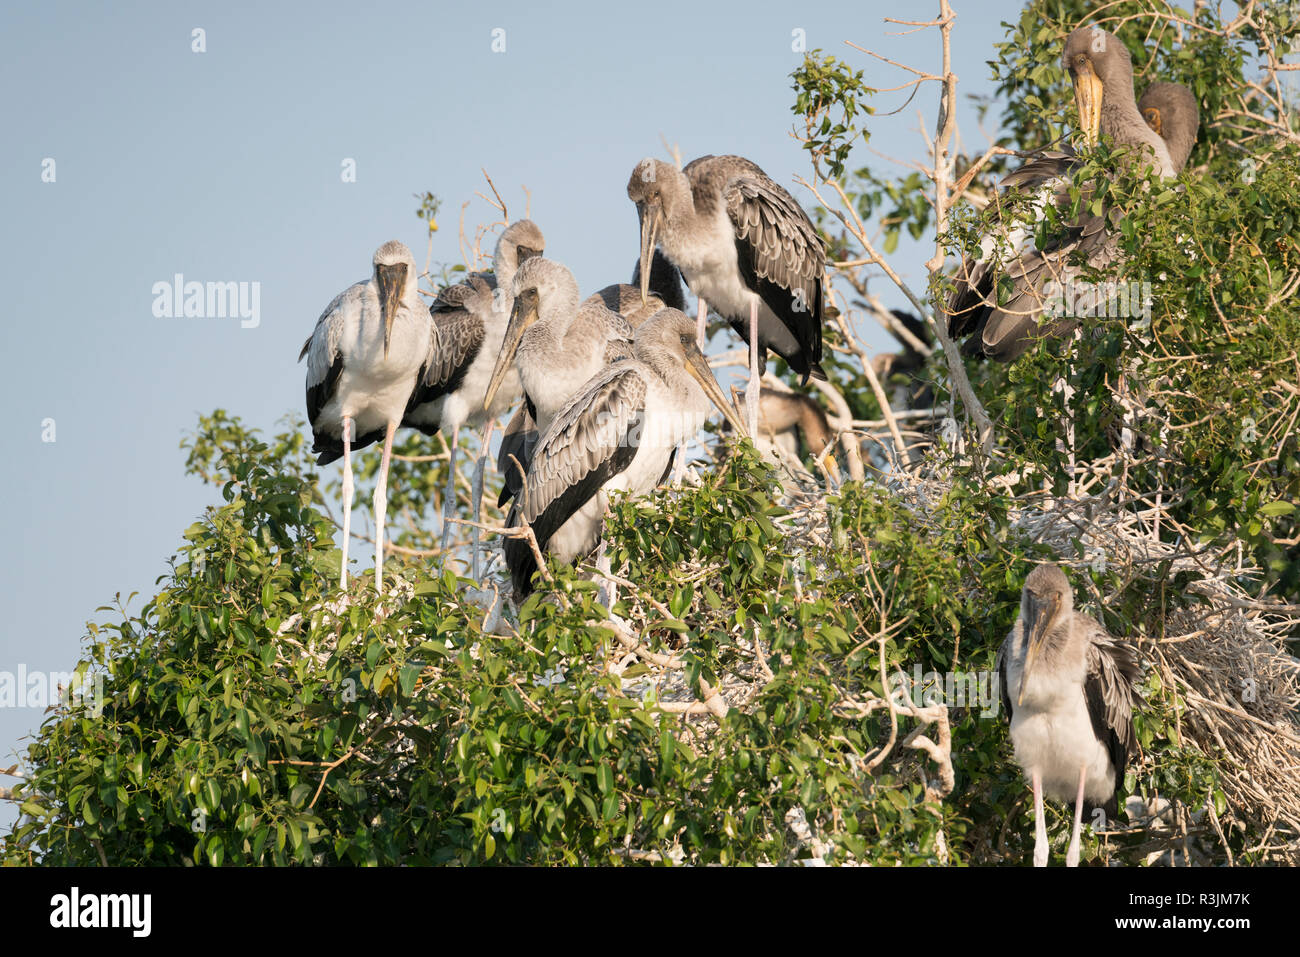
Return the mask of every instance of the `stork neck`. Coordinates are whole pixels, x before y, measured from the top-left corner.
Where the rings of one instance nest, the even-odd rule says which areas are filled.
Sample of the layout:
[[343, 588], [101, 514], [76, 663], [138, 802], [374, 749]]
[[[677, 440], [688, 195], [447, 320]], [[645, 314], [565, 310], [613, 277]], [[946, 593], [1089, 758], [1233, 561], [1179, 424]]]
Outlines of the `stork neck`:
[[671, 246], [674, 239], [699, 230], [703, 218], [695, 205], [693, 189], [689, 180], [684, 173], [674, 167], [669, 178], [669, 182], [664, 184], [662, 191], [664, 237]]
[[1196, 131], [1184, 124], [1174, 127], [1166, 143], [1175, 172], [1181, 172], [1186, 165], [1196, 141]]
[[513, 279], [518, 267], [517, 258], [517, 251], [513, 245], [503, 239], [499, 240], [494, 255], [493, 268], [498, 287], [509, 290]]
[[550, 335], [563, 338], [573, 324], [579, 308], [579, 294], [576, 283], [571, 275], [560, 275], [553, 286], [540, 294], [538, 305], [538, 322], [534, 324], [534, 329], [544, 326]]
[[1107, 89], [1103, 98], [1100, 122], [1101, 131], [1112, 139], [1116, 145], [1129, 149], [1132, 154], [1127, 162], [1155, 166], [1165, 178], [1175, 176], [1177, 171], [1171, 158], [1169, 147], [1162, 138], [1147, 125], [1137, 107], [1133, 87], [1132, 76], [1129, 72], [1118, 85], [1118, 90]]

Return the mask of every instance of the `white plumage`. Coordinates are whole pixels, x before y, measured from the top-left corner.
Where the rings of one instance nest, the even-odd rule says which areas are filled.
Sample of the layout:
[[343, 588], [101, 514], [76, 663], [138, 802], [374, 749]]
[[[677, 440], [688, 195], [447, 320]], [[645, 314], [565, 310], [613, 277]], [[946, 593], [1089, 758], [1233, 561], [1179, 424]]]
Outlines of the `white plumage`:
[[375, 587], [382, 593], [382, 568], [387, 476], [393, 435], [404, 414], [428, 352], [431, 316], [419, 298], [414, 258], [405, 245], [393, 239], [374, 253], [372, 278], [349, 287], [329, 304], [300, 353], [299, 360], [307, 358], [306, 403], [319, 465], [344, 458], [344, 509], [341, 587], [346, 587], [353, 481], [351, 451], [382, 439], [384, 450], [374, 494], [376, 533]]
[[1067, 866], [1076, 866], [1080, 856], [1080, 828], [1085, 803], [1103, 807], [1112, 818], [1117, 813], [1116, 788], [1121, 784], [1128, 755], [1134, 743], [1132, 719], [1138, 663], [1131, 646], [1114, 640], [1096, 620], [1073, 609], [1073, 595], [1064, 573], [1050, 562], [1032, 570], [1022, 592], [1020, 616], [996, 656], [1003, 704], [1008, 713], [1015, 756], [1033, 789], [1035, 824], [1034, 865], [1045, 866], [1048, 854], [1042, 797], [1075, 803], [1074, 827], [1066, 858]]

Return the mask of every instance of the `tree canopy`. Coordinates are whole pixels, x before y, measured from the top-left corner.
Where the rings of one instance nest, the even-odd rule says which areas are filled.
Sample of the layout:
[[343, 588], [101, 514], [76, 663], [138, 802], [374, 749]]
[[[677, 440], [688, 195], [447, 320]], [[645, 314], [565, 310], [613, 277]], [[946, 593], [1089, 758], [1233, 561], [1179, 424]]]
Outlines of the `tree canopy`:
[[[187, 473], [220, 489], [221, 500], [187, 530], [168, 573], [138, 610], [122, 600], [89, 626], [79, 670], [99, 691], [52, 711], [28, 748], [15, 795], [23, 816], [2, 843], [8, 864], [1025, 863], [1033, 842], [1024, 784], [990, 678], [1028, 570], [1045, 559], [1068, 566], [1079, 604], [1137, 647], [1144, 664], [1135, 756], [1120, 792], [1138, 799], [1128, 815], [1090, 822], [1085, 862], [1300, 862], [1298, 671], [1290, 650], [1300, 616], [1300, 307], [1300, 123], [1284, 63], [1300, 36], [1294, 4], [1197, 5], [1191, 13], [1157, 0], [1119, 0], [1096, 14], [1081, 0], [1031, 0], [991, 57], [1001, 134], [988, 152], [955, 156], [951, 126], [956, 86], [946, 59], [913, 79], [921, 96], [940, 98], [939, 125], [920, 162], [900, 170], [862, 157], [887, 95], [866, 86], [861, 61], [812, 52], [793, 74], [795, 127], [809, 153], [816, 219], [831, 253], [837, 316], [827, 324], [826, 403], [847, 478], [774, 466], [749, 444], [711, 433], [687, 483], [616, 503], [605, 528], [619, 600], [607, 608], [587, 566], [551, 565], [522, 607], [506, 604], [500, 573], [468, 577], [468, 531], [444, 552], [435, 533], [448, 461], [442, 440], [413, 435], [400, 441], [388, 486], [395, 586], [379, 598], [364, 574], [338, 592], [337, 485], [311, 465], [303, 422], [290, 417], [268, 433], [214, 410], [184, 443]], [[1176, 183], [1114, 171], [1109, 144], [1083, 151], [1067, 215], [1048, 209], [1044, 233], [1088, 203], [1122, 210], [1122, 263], [1098, 281], [1149, 283], [1149, 309], [1143, 317], [1091, 317], [1080, 335], [1004, 365], [959, 356], [941, 327], [953, 260], [989, 230], [997, 179], [1031, 150], [1061, 141], [1077, 121], [1059, 55], [1065, 34], [1096, 21], [1127, 44], [1140, 82], [1184, 82], [1200, 101], [1203, 131]], [[924, 315], [932, 337], [911, 344], [917, 363], [879, 364], [866, 354], [856, 323], [886, 319], [886, 300]], [[907, 288], [888, 263], [901, 235], [935, 241], [927, 289]], [[934, 25], [936, 45], [962, 42], [946, 0]], [[380, 455], [359, 456], [357, 501], [366, 501]], [[1053, 844], [1069, 835], [1069, 809], [1048, 805]], [[431, 222], [439, 200], [424, 192], [419, 214]]]

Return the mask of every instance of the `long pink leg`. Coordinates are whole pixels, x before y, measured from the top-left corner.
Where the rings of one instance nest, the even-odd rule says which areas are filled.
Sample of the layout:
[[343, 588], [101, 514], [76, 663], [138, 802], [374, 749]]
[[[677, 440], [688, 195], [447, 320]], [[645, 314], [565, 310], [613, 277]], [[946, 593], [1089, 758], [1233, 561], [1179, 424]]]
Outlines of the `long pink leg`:
[[1043, 808], [1043, 797], [1040, 772], [1036, 769], [1032, 773], [1032, 778], [1035, 824], [1035, 845], [1033, 859], [1035, 867], [1046, 867], [1048, 860], [1049, 848], [1045, 826]]
[[697, 297], [698, 305], [697, 332], [697, 345], [703, 350], [706, 344], [707, 307], [706, 302], [702, 297]]
[[758, 319], [757, 298], [751, 302], [751, 312], [749, 328], [749, 354], [750, 376], [745, 395], [747, 422], [751, 435], [756, 439], [759, 433], [758, 428], [761, 374], [758, 367]]
[[[473, 474], [472, 485], [472, 497], [473, 519], [476, 523], [481, 521], [483, 496], [486, 466], [490, 444], [496, 421], [489, 420], [480, 438], [480, 450]], [[480, 529], [476, 526], [471, 526], [472, 578], [481, 584]]]
[[395, 431], [398, 423], [390, 421], [387, 426], [380, 468], [377, 476], [373, 500], [374, 504], [376, 543], [375, 572], [375, 583], [378, 594], [383, 594], [382, 575], [387, 497], [386, 487]]
[[442, 548], [446, 549], [450, 540], [451, 525], [450, 518], [455, 515], [456, 505], [456, 462], [458, 450], [459, 434], [459, 426], [453, 432], [449, 446], [449, 476], [443, 508], [443, 525], [440, 544]]
[[353, 425], [352, 419], [345, 416], [342, 420], [343, 446], [343, 501], [344, 505], [342, 539], [342, 553], [340, 583], [340, 590], [346, 590], [348, 573], [348, 555], [350, 539], [351, 507], [354, 490], [351, 460], [351, 432]]
[[1075, 867], [1079, 864], [1080, 852], [1080, 840], [1081, 820], [1083, 811], [1086, 774], [1086, 766], [1081, 766], [1080, 771], [1078, 792], [1075, 807], [1075, 813], [1071, 840], [1067, 850], [1066, 861], [1066, 867]]

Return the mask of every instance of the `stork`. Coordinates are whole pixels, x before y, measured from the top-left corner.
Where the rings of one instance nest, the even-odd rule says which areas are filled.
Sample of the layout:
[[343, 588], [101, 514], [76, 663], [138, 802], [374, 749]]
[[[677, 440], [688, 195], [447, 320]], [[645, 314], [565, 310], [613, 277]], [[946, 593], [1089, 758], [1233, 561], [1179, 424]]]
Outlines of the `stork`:
[[1144, 92], [1138, 103], [1138, 109], [1147, 125], [1165, 140], [1174, 169], [1182, 171], [1196, 142], [1199, 127], [1199, 106], [1195, 96], [1189, 88], [1182, 84], [1162, 81], [1151, 84]]
[[1067, 866], [1077, 866], [1080, 854], [1080, 828], [1085, 803], [1103, 808], [1112, 820], [1117, 814], [1116, 791], [1123, 781], [1127, 759], [1134, 744], [1133, 705], [1141, 700], [1133, 686], [1140, 669], [1133, 646], [1116, 640], [1094, 619], [1074, 609], [1070, 584], [1058, 566], [1046, 562], [1029, 573], [1022, 591], [1020, 615], [998, 651], [996, 666], [1000, 681], [1002, 703], [1008, 714], [1015, 756], [1033, 790], [1035, 825], [1034, 866], [1046, 866], [1048, 849], [1043, 813], [1043, 795], [1076, 805], [1072, 835], [1066, 857]]
[[[581, 303], [578, 310], [598, 315], [600, 306], [621, 316], [633, 330], [664, 307], [684, 309], [685, 303], [679, 271], [657, 249], [652, 260], [649, 298], [643, 301], [640, 294], [640, 259], [636, 260], [631, 284], [615, 283], [602, 288]], [[519, 406], [504, 431], [498, 457], [498, 469], [506, 479], [497, 504], [502, 507], [518, 492], [527, 469], [530, 455], [541, 435], [528, 403]], [[630, 330], [614, 322], [605, 354], [605, 362], [631, 356]]]
[[[712, 402], [742, 436], [746, 429], [728, 404], [697, 345], [695, 323], [678, 309], [663, 309], [637, 329], [632, 357], [602, 368], [558, 411], [534, 453], [524, 490], [512, 507], [506, 523], [511, 528], [527, 521], [541, 550], [566, 563], [574, 560], [598, 545], [609, 494], [616, 490], [634, 494], [650, 492], [661, 482], [676, 447], [705, 423]], [[505, 555], [517, 601], [531, 593], [536, 561], [530, 544], [513, 537], [505, 541]]]
[[[402, 423], [431, 435], [441, 430], [448, 441], [450, 461], [447, 492], [444, 501], [442, 544], [446, 548], [456, 498], [455, 485], [459, 430], [466, 424], [478, 429], [494, 421], [520, 397], [520, 379], [510, 371], [494, 384], [493, 397], [485, 399], [513, 303], [512, 281], [520, 265], [544, 253], [544, 237], [535, 223], [526, 219], [514, 222], [504, 230], [495, 247], [492, 275], [473, 273], [463, 281], [443, 288], [430, 308], [433, 321], [425, 369]], [[489, 436], [485, 433], [480, 447], [486, 451]]]
[[[630, 284], [612, 284], [603, 288], [588, 298], [587, 302], [597, 298], [609, 309], [622, 315], [634, 329], [663, 308], [674, 308], [685, 312], [686, 305], [679, 270], [656, 248], [653, 252], [647, 298], [642, 300], [640, 288], [641, 265], [639, 257], [634, 267]], [[704, 343], [702, 338], [698, 343], [703, 350]]]
[[642, 294], [646, 297], [652, 253], [657, 244], [680, 271], [699, 299], [697, 340], [702, 342], [709, 304], [748, 342], [750, 378], [745, 397], [751, 434], [757, 434], [761, 375], [769, 348], [777, 352], [806, 383], [809, 377], [826, 378], [821, 366], [825, 249], [811, 221], [789, 193], [766, 175], [755, 163], [738, 156], [703, 156], [682, 169], [648, 157], [635, 167], [626, 189], [639, 214]]
[[497, 463], [506, 480], [499, 502], [503, 506], [521, 486], [520, 466], [526, 474], [532, 444], [542, 435], [559, 409], [588, 379], [608, 363], [632, 355], [632, 328], [624, 317], [608, 308], [598, 294], [580, 302], [577, 282], [568, 268], [555, 261], [537, 257], [520, 268], [513, 281], [513, 309], [487, 390], [485, 402], [492, 402], [500, 382], [515, 369], [525, 398], [526, 417], [517, 416], [507, 428]]
[[[1085, 211], [1041, 249], [1034, 248], [1032, 223], [985, 236], [977, 259], [964, 262], [948, 306], [949, 332], [954, 339], [968, 337], [962, 351], [1005, 361], [1015, 360], [1040, 338], [1065, 336], [1079, 324], [1073, 317], [1044, 315], [1052, 298], [1044, 292], [1049, 281], [1068, 282], [1090, 269], [1104, 269], [1117, 261], [1120, 253], [1114, 222], [1119, 213], [1107, 210], [1098, 215]], [[1195, 112], [1179, 111], [1177, 137], [1188, 144], [1175, 161], [1170, 145], [1148, 126], [1135, 101], [1130, 53], [1118, 38], [1093, 26], [1074, 30], [1066, 41], [1062, 61], [1072, 80], [1084, 140], [1093, 145], [1103, 133], [1124, 150], [1124, 163], [1154, 169], [1164, 178], [1176, 176], [1196, 139], [1198, 120]], [[1032, 191], [1039, 206], [1050, 202], [1066, 210], [1073, 173], [1081, 162], [1074, 150], [1043, 150], [999, 183], [1003, 189], [1018, 187]], [[1011, 261], [1000, 263], [998, 237], [1004, 235]], [[999, 299], [998, 276], [1008, 278], [1010, 287]]]
[[[835, 436], [824, 411], [811, 396], [764, 387], [761, 394], [760, 407], [761, 434], [755, 437], [756, 445], [765, 459], [774, 464], [781, 464], [781, 457], [775, 450], [779, 448], [787, 461], [799, 462], [800, 440], [813, 460], [819, 459]], [[834, 467], [834, 451], [832, 448], [824, 462], [829, 470]]]
[[353, 485], [351, 451], [383, 439], [383, 451], [373, 497], [375, 520], [375, 588], [381, 595], [387, 482], [394, 433], [403, 416], [429, 351], [431, 316], [419, 298], [416, 266], [409, 248], [396, 239], [383, 244], [373, 255], [373, 277], [349, 287], [332, 301], [319, 318], [314, 331], [301, 350], [298, 361], [307, 358], [306, 403], [319, 465], [344, 459], [343, 487], [344, 511], [340, 588], [346, 588]]

